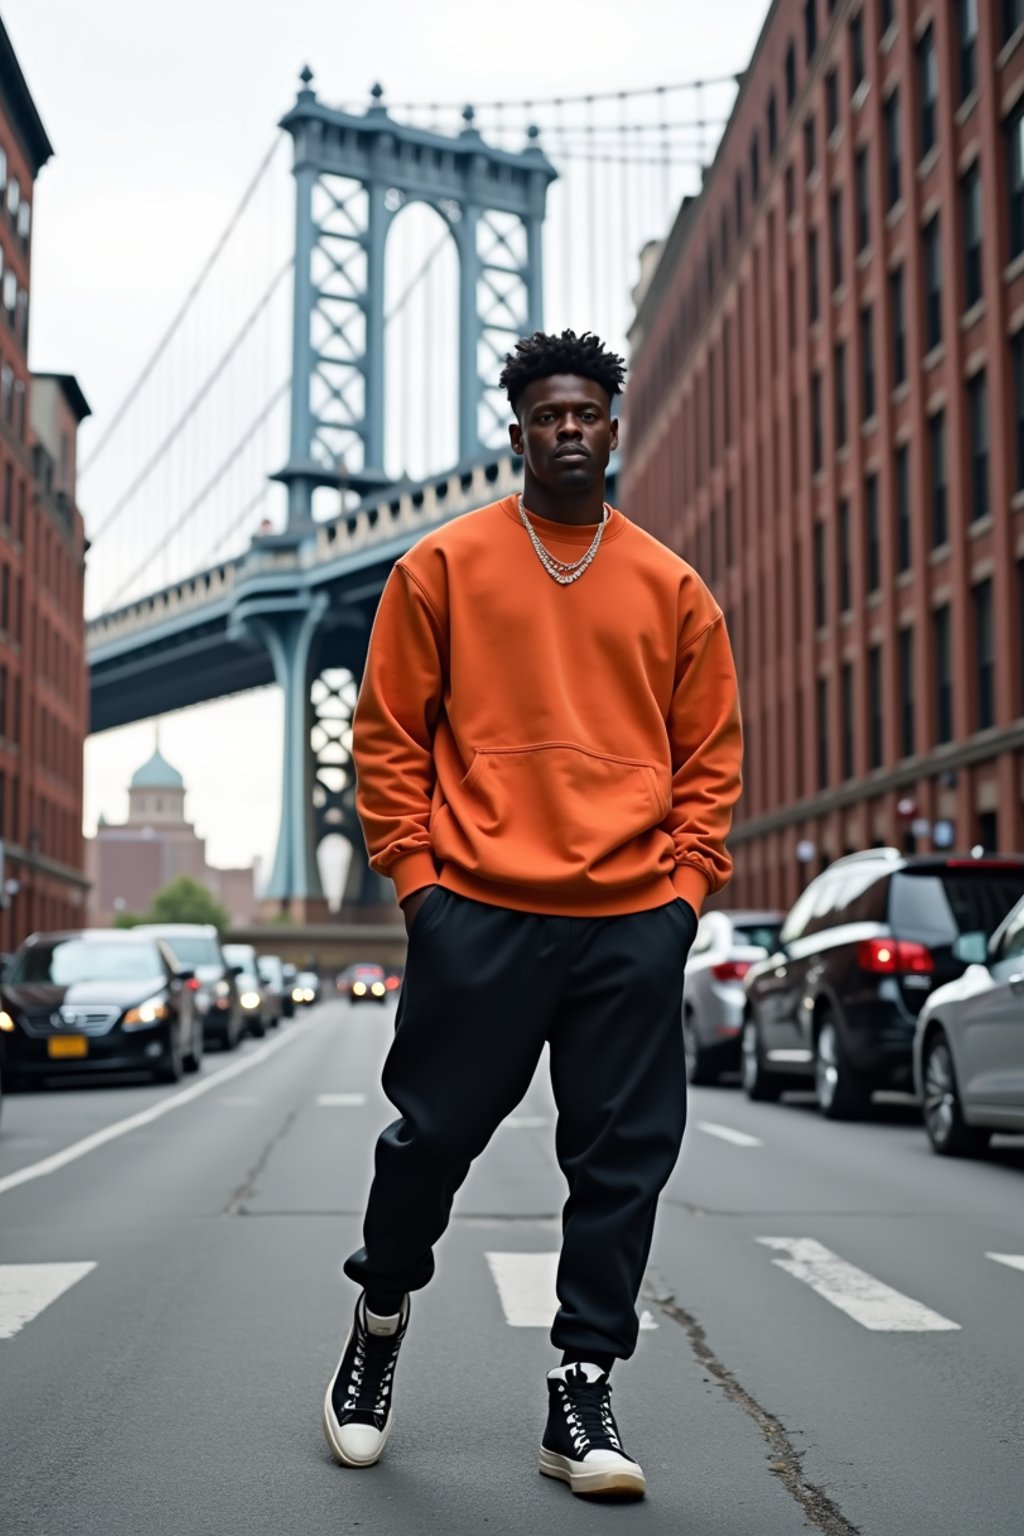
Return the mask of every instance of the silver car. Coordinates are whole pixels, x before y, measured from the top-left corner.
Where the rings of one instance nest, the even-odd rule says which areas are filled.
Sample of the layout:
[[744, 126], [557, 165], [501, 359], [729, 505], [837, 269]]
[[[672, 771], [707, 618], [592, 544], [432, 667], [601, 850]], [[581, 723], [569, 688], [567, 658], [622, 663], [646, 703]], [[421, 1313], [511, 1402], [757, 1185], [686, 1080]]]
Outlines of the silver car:
[[744, 1007], [743, 979], [752, 965], [775, 950], [783, 913], [769, 910], [715, 910], [703, 914], [686, 963], [683, 1011], [684, 1039], [688, 1080], [695, 1085], [716, 1082], [724, 1071], [739, 1071]]
[[995, 1131], [1024, 1133], [1024, 898], [1020, 899], [989, 939], [984, 932], [963, 933], [954, 946], [954, 955], [968, 966], [959, 978], [937, 989], [928, 999], [919, 1015], [914, 1044], [914, 1071], [925, 1125], [932, 1147], [939, 1155], [962, 1156], [983, 1151]]

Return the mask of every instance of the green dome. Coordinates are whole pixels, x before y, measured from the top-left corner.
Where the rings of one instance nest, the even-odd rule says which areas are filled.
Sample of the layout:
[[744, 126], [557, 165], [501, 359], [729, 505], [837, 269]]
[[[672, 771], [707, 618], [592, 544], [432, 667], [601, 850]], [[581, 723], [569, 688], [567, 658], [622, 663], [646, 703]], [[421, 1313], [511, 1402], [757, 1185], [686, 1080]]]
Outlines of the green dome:
[[184, 789], [184, 781], [181, 773], [168, 763], [157, 747], [151, 758], [136, 771], [131, 780], [130, 787], [134, 789]]

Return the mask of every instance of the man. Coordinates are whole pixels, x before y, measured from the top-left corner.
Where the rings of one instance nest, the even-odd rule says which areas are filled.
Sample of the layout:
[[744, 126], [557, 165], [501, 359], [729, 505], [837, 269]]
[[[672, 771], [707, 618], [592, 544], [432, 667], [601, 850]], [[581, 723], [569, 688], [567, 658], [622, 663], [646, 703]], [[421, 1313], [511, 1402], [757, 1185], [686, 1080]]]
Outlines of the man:
[[582, 1494], [642, 1496], [644, 1473], [623, 1448], [610, 1405], [609, 1371], [634, 1351], [638, 1326], [635, 1306], [651, 1242], [656, 1203], [681, 1148], [686, 1102], [681, 1017], [682, 971], [704, 897], [723, 886], [732, 868], [724, 846], [740, 784], [741, 736], [734, 667], [721, 610], [691, 567], [604, 502], [606, 467], [619, 438], [611, 403], [621, 391], [625, 366], [594, 335], [568, 332], [520, 340], [500, 376], [514, 412], [511, 447], [524, 460], [524, 490], [427, 534], [395, 565], [377, 614], [354, 724], [358, 809], [374, 869], [393, 878], [410, 937], [404, 986], [382, 1084], [401, 1116], [379, 1138], [361, 1248], [344, 1268], [364, 1289], [324, 1407], [324, 1429], [334, 1457], [348, 1467], [374, 1464], [390, 1434], [394, 1370], [410, 1316], [409, 1293], [428, 1283], [455, 1193], [499, 1124], [523, 1098], [546, 1042], [558, 1115], [556, 1154], [568, 1185], [552, 1338], [563, 1359], [548, 1375], [549, 1410], [539, 1468]]

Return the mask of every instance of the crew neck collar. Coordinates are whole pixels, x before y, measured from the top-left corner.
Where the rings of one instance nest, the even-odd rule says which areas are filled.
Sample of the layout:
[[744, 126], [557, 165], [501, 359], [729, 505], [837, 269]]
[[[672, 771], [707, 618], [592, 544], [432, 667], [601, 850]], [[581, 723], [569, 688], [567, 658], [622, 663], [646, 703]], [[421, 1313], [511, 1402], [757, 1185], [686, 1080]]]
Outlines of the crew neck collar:
[[[583, 525], [571, 525], [539, 516], [527, 509], [527, 514], [534, 529], [543, 542], [557, 542], [575, 546], [588, 547], [592, 541], [598, 525], [594, 523]], [[623, 530], [626, 520], [624, 515], [612, 506], [602, 539], [602, 544], [619, 536]], [[518, 506], [518, 494], [503, 499], [500, 504], [504, 512], [522, 529]]]

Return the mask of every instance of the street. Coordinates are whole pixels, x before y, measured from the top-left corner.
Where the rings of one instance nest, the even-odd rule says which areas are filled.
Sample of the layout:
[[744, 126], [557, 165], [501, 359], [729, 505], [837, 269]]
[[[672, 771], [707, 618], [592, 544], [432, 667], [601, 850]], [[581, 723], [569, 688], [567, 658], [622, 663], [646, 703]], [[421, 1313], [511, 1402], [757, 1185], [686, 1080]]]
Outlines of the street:
[[463, 1188], [432, 1287], [414, 1297], [410, 1333], [397, 1373], [396, 1431], [378, 1468], [349, 1473], [332, 1464], [320, 1430], [321, 1398], [346, 1330], [354, 1294], [339, 1265], [357, 1242], [375, 1132], [391, 1116], [377, 1084], [394, 1010], [330, 1000], [231, 1056], [212, 1053], [187, 1087], [72, 1086], [8, 1097], [0, 1126], [0, 1527], [7, 1536], [95, 1536], [374, 1531], [399, 1536], [428, 1532], [590, 1532], [615, 1525], [673, 1536], [793, 1536], [807, 1529], [872, 1536], [1020, 1536], [1022, 1396], [1024, 1384], [1024, 1144], [997, 1137], [988, 1160], [958, 1163], [934, 1157], [912, 1107], [888, 1102], [869, 1125], [825, 1124], [806, 1101], [752, 1105], [735, 1088], [693, 1089], [684, 1153], [661, 1206], [636, 1358], [614, 1371], [615, 1405], [628, 1449], [644, 1463], [650, 1491], [643, 1505], [596, 1508], [536, 1473], [546, 1401], [543, 1372], [556, 1361], [546, 1336], [562, 1188], [553, 1153], [552, 1103], [542, 1073]]

